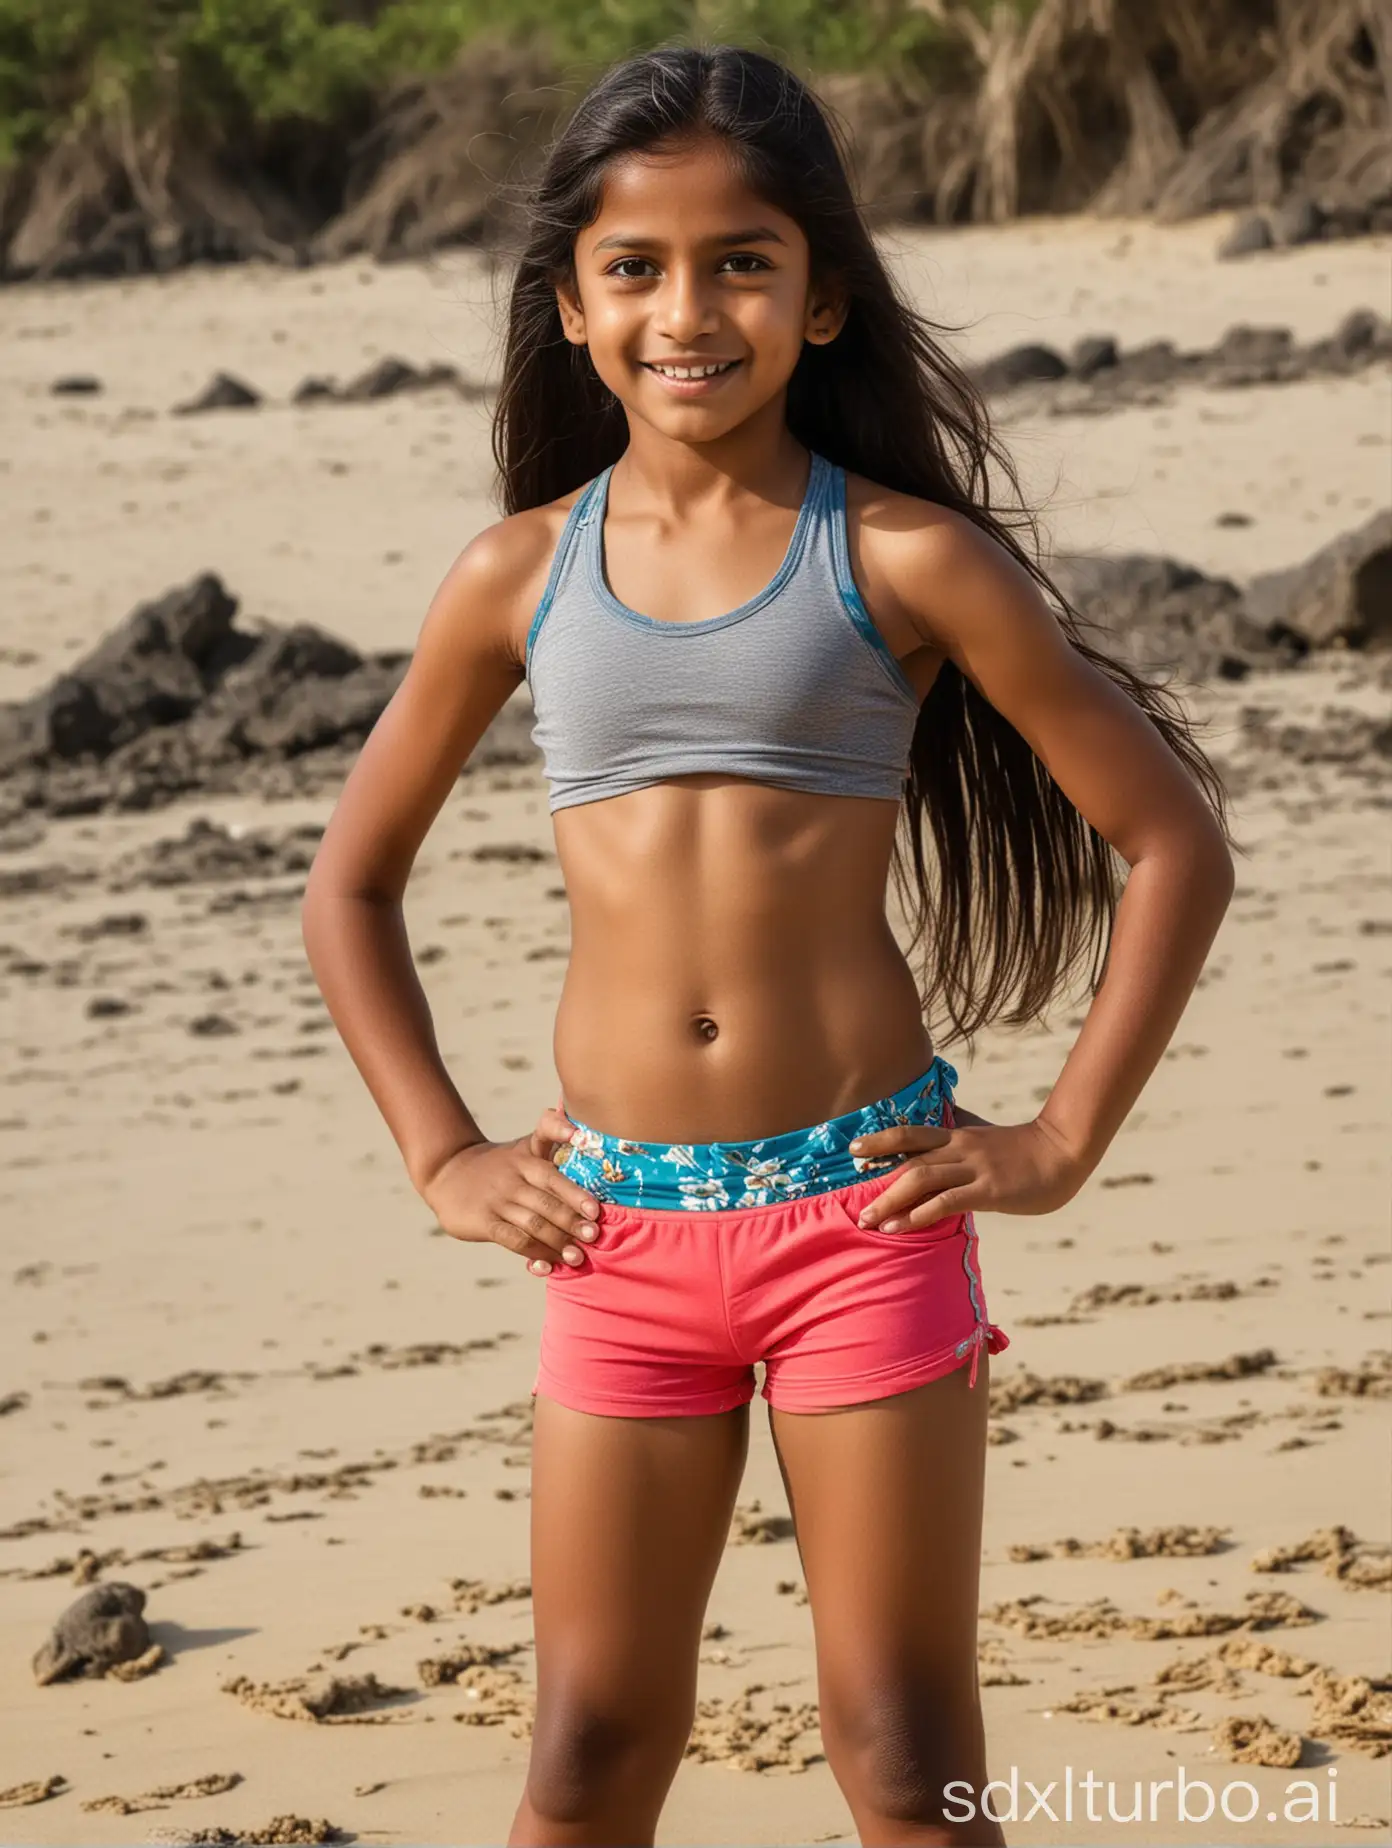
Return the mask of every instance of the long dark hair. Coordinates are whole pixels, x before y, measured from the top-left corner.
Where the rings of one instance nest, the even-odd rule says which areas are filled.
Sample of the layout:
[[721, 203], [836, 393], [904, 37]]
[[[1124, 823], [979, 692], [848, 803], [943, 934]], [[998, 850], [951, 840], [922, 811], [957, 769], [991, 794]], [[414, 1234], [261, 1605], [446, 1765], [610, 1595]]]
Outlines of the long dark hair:
[[[538, 506], [570, 492], [619, 457], [629, 438], [622, 406], [562, 331], [554, 290], [573, 273], [574, 240], [599, 211], [606, 166], [618, 156], [704, 133], [725, 141], [750, 189], [797, 221], [808, 241], [814, 277], [839, 276], [851, 304], [842, 332], [827, 345], [805, 344], [786, 394], [788, 427], [805, 446], [884, 487], [923, 498], [967, 516], [1021, 562], [1048, 595], [1071, 644], [1136, 701], [1194, 777], [1226, 829], [1223, 788], [1170, 687], [1152, 684], [1082, 635], [1086, 624], [1040, 566], [1037, 519], [1024, 506], [1014, 465], [995, 437], [981, 393], [938, 342], [944, 330], [901, 298], [855, 202], [840, 136], [808, 87], [777, 60], [743, 48], [660, 48], [616, 64], [585, 94], [556, 141], [527, 203], [526, 236], [512, 285], [504, 370], [492, 436], [506, 513]], [[1082, 971], [1094, 989], [1104, 966], [1119, 890], [1120, 861], [1054, 782], [1022, 737], [948, 660], [923, 701], [914, 736], [892, 873], [920, 958], [924, 1002], [966, 1040], [989, 1020], [1016, 1025], [1039, 1019]], [[1010, 509], [992, 506], [993, 471], [1010, 484]]]

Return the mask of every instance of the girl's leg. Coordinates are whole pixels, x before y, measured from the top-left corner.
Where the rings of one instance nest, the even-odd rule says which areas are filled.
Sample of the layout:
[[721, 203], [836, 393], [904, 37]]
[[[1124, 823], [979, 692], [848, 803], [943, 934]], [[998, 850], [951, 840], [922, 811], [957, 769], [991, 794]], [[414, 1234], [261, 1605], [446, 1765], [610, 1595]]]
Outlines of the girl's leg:
[[983, 1725], [977, 1680], [976, 1644], [987, 1404], [987, 1357], [983, 1351], [974, 1388], [967, 1364], [918, 1388], [853, 1407], [818, 1413], [770, 1412], [772, 1432], [796, 1527], [815, 1630], [822, 1741], [865, 1848], [907, 1844], [997, 1845], [1005, 1841], [999, 1825], [977, 1813], [964, 1822], [964, 1795], [976, 1811], [986, 1775]]
[[576, 1412], [539, 1393], [535, 1401], [532, 1473], [532, 1580], [539, 1695], [526, 1790], [508, 1839], [510, 1847], [650, 1848], [665, 1796], [689, 1741], [694, 1716], [700, 1634], [713, 1581], [725, 1546], [748, 1446], [748, 1406], [713, 1415], [629, 1418]]

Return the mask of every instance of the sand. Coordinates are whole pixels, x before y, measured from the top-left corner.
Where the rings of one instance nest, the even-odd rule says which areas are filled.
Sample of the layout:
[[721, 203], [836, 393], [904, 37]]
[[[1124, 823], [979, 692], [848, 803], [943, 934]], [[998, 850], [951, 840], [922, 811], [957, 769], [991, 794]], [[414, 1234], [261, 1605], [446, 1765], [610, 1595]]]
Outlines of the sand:
[[[364, 1841], [481, 1844], [504, 1839], [522, 1782], [532, 1661], [527, 1576], [528, 1397], [545, 1286], [509, 1254], [436, 1236], [304, 968], [294, 883], [109, 890], [102, 872], [132, 845], [179, 834], [195, 814], [242, 826], [323, 821], [329, 802], [214, 799], [145, 814], [67, 819], [0, 866], [93, 868], [91, 882], [0, 897], [0, 1226], [0, 1782], [3, 1842], [141, 1843], [156, 1829], [263, 1829], [276, 1817], [324, 1819]], [[992, 1774], [1075, 1786], [1073, 1821], [1007, 1823], [1015, 1842], [1364, 1841], [1387, 1833], [1329, 1821], [1388, 1816], [1387, 1693], [1327, 1679], [1387, 1675], [1388, 1043], [1389, 910], [1385, 792], [1367, 778], [1244, 747], [1243, 713], [1259, 707], [1316, 732], [1387, 708], [1385, 677], [1354, 657], [1195, 695], [1239, 781], [1240, 886], [1200, 989], [1143, 1099], [1082, 1196], [1053, 1217], [979, 1221], [988, 1305], [1013, 1345], [994, 1361], [980, 1651]], [[289, 406], [306, 373], [350, 374], [386, 353], [492, 376], [491, 277], [472, 257], [420, 266], [225, 272], [0, 292], [0, 465], [7, 516], [0, 698], [36, 688], [146, 596], [214, 568], [257, 618], [316, 621], [364, 648], [410, 647], [429, 595], [459, 548], [490, 517], [486, 408], [439, 396], [364, 406]], [[1177, 394], [1166, 407], [1008, 426], [1059, 545], [1158, 550], [1237, 577], [1296, 561], [1389, 498], [1387, 373], [1346, 381]], [[1281, 322], [1314, 339], [1355, 306], [1388, 307], [1386, 238], [1217, 263], [1218, 220], [1180, 228], [1062, 222], [890, 239], [908, 282], [931, 313], [976, 322], [960, 345], [978, 359], [1022, 339], [1211, 342], [1234, 321]], [[541, 782], [517, 770], [464, 780], [426, 841], [408, 897], [408, 920], [452, 1073], [492, 1135], [518, 1135], [556, 1094], [549, 1033], [568, 937]], [[786, 1507], [759, 1399], [741, 1509], [710, 1603], [698, 1722], [658, 1837], [665, 1844], [852, 1842], [849, 1813], [818, 1750], [811, 1626], [792, 1539], [740, 1540]], [[34, 1685], [29, 1659], [91, 1573], [140, 1585], [162, 1661], [143, 1677]], [[1027, 1117], [1059, 1068], [1078, 1015], [1065, 1005], [1048, 1031], [987, 1035], [962, 1069], [961, 1100], [988, 1117]], [[1086, 1823], [1078, 1779], [1155, 1780], [1254, 1785], [1255, 1819], [1185, 1826], [1162, 1791], [1156, 1821]], [[169, 412], [223, 367], [266, 394], [262, 409], [184, 419]], [[1322, 1805], [1313, 1822], [1279, 1819], [1290, 1781], [1306, 1779]], [[52, 378], [97, 373], [100, 397], [52, 398]], [[534, 845], [540, 860], [474, 861], [486, 843]], [[1312, 1560], [1256, 1569], [1322, 1532]], [[1301, 1660], [1263, 1673], [1253, 1643]], [[1237, 1761], [1266, 1721], [1265, 1765]]]

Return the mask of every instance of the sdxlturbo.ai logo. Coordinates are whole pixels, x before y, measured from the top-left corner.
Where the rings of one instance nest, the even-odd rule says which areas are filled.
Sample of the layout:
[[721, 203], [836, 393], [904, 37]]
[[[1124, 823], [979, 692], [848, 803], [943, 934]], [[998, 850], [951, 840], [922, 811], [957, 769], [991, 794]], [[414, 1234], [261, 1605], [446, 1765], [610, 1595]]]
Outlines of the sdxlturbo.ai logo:
[[[1216, 1787], [1206, 1779], [1189, 1777], [1180, 1765], [1175, 1778], [1144, 1782], [1097, 1778], [1091, 1771], [1076, 1777], [1072, 1766], [1065, 1766], [1063, 1778], [1040, 1786], [1022, 1776], [1014, 1765], [1007, 1778], [992, 1779], [981, 1788], [979, 1806], [970, 1782], [955, 1779], [944, 1787], [945, 1818], [950, 1822], [967, 1821], [979, 1812], [999, 1824], [1036, 1820], [1119, 1824], [1149, 1822], [1206, 1823], [1218, 1815], [1232, 1823], [1252, 1822], [1263, 1806], [1257, 1786], [1244, 1779], [1227, 1780]], [[1336, 1823], [1336, 1768], [1326, 1767], [1324, 1788], [1314, 1779], [1292, 1779], [1266, 1800], [1265, 1820], [1309, 1826]], [[995, 1795], [1004, 1793], [1004, 1805]], [[1105, 1795], [1105, 1808], [1097, 1801]]]

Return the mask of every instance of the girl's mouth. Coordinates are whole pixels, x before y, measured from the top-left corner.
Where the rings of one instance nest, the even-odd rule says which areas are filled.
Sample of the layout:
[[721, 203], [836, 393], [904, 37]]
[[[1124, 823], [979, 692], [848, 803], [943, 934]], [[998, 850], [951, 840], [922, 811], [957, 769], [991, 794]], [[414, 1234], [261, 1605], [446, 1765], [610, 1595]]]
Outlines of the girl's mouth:
[[679, 365], [662, 362], [640, 362], [663, 386], [672, 395], [685, 398], [707, 395], [720, 387], [723, 382], [742, 362], [738, 360], [710, 362], [698, 365]]

